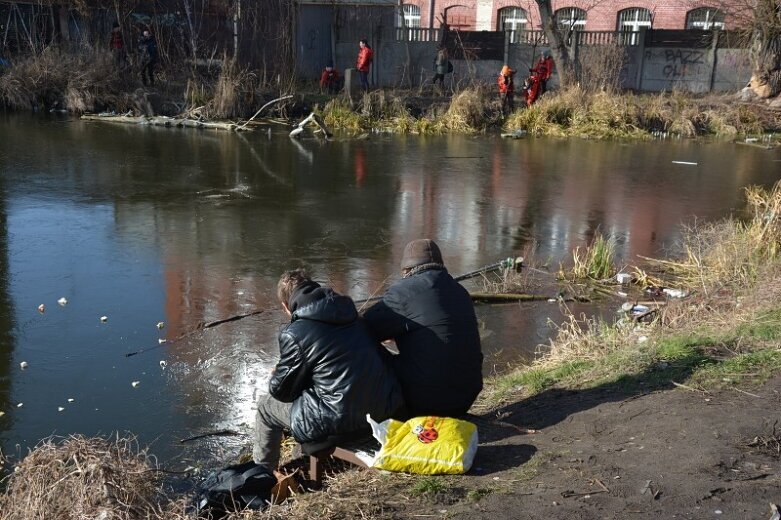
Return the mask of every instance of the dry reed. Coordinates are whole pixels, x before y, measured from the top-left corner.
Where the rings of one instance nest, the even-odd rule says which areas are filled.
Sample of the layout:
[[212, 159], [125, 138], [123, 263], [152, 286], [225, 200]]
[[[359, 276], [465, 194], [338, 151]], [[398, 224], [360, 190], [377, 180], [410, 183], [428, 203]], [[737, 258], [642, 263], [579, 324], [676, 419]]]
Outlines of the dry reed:
[[777, 260], [781, 249], [781, 181], [769, 191], [756, 187], [748, 187], [745, 191], [751, 217], [745, 221], [730, 219], [715, 223], [697, 224], [684, 228], [681, 248], [685, 255], [679, 261], [651, 260], [652, 264], [667, 271], [675, 277], [681, 285], [690, 288], [698, 288], [707, 293], [715, 288], [732, 287], [752, 287], [759, 278], [758, 274], [765, 266]]
[[82, 48], [72, 52], [51, 45], [39, 53], [19, 60], [6, 72], [0, 76], [0, 101], [11, 108], [23, 109], [56, 107], [75, 112], [91, 111], [111, 107], [120, 110], [126, 109], [128, 97], [121, 94], [124, 87], [121, 70], [116, 66], [113, 55], [102, 49]]
[[139, 449], [134, 438], [101, 439], [73, 436], [59, 441], [52, 438], [44, 440], [19, 463], [10, 477], [5, 491], [0, 497], [0, 519], [28, 520], [101, 518], [126, 519], [147, 517], [158, 513], [159, 487], [152, 459]]

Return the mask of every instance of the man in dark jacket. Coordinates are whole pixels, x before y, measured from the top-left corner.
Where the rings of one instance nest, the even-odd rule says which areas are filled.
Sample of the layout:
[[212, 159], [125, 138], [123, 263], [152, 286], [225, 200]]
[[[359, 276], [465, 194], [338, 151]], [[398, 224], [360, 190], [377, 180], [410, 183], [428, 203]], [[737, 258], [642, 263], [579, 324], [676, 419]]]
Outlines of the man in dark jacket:
[[285, 272], [279, 281], [277, 296], [292, 321], [279, 334], [280, 358], [269, 380], [269, 395], [259, 399], [253, 455], [254, 461], [275, 470], [279, 464], [282, 430], [290, 430], [298, 443], [312, 443], [324, 441], [333, 436], [368, 430], [367, 413], [380, 422], [403, 410], [403, 399], [400, 386], [391, 369], [382, 359], [378, 343], [371, 336], [358, 314], [352, 300], [312, 281], [303, 270]]
[[431, 240], [421, 239], [407, 243], [401, 263], [403, 278], [388, 289], [381, 302], [367, 310], [364, 317], [375, 338], [380, 341], [394, 339], [400, 354], [392, 357], [393, 368], [401, 383], [407, 409], [411, 416], [431, 415], [456, 417], [467, 412], [482, 388], [482, 356], [478, 327], [473, 305], [467, 291], [446, 271], [438, 246]]

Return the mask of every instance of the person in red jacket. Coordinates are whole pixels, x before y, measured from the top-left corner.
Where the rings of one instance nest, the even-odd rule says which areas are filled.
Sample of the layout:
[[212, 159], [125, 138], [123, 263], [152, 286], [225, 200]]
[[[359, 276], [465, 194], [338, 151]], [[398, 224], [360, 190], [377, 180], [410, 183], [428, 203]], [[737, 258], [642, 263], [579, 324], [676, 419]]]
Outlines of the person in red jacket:
[[540, 90], [541, 88], [541, 81], [540, 76], [536, 70], [537, 69], [530, 69], [530, 76], [526, 79], [522, 88], [525, 104], [527, 108], [533, 104], [541, 94]]
[[538, 76], [540, 84], [539, 95], [544, 94], [547, 90], [547, 84], [552, 75], [553, 71], [554, 63], [549, 51], [545, 50], [542, 54], [536, 66], [533, 70]]
[[368, 92], [369, 87], [368, 76], [373, 58], [373, 52], [366, 39], [360, 39], [359, 44], [360, 50], [357, 59], [356, 67], [359, 73], [361, 83], [361, 87], [364, 92]]
[[332, 94], [336, 94], [338, 92], [340, 84], [340, 77], [338, 71], [333, 67], [333, 63], [329, 61], [321, 73], [320, 84], [321, 91], [327, 91]]
[[502, 112], [505, 113], [505, 108], [509, 108], [509, 114], [514, 110], [514, 77], [515, 71], [508, 66], [504, 65], [498, 77], [497, 81], [502, 107]]
[[117, 66], [122, 66], [124, 62], [124, 40], [120, 26], [118, 22], [114, 22], [111, 30], [109, 47], [114, 56], [114, 60]]

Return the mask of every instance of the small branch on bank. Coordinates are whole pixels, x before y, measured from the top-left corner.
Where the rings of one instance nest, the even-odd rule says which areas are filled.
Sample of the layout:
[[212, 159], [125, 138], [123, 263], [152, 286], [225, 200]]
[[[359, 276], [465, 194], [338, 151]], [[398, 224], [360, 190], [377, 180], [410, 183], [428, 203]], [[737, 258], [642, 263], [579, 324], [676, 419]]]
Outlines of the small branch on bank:
[[292, 98], [294, 95], [287, 95], [275, 99], [265, 104], [247, 121], [242, 125], [237, 128], [237, 130], [244, 130], [248, 124], [254, 120], [264, 109], [273, 104], [280, 101]]

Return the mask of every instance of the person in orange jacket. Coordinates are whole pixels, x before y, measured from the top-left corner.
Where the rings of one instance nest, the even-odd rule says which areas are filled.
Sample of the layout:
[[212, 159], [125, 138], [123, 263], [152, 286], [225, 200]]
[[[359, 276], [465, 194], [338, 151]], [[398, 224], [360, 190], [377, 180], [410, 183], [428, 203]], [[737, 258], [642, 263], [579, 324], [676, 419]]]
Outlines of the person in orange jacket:
[[510, 114], [514, 109], [514, 78], [515, 70], [511, 69], [508, 65], [504, 65], [502, 68], [497, 80], [502, 107], [502, 111], [504, 114], [506, 106], [508, 108]]
[[332, 94], [336, 94], [338, 92], [340, 85], [340, 77], [337, 69], [333, 67], [332, 61], [328, 61], [321, 74], [320, 81], [320, 85], [321, 91], [327, 91]]
[[538, 76], [540, 84], [539, 95], [544, 94], [547, 90], [547, 84], [552, 75], [553, 71], [554, 63], [549, 51], [542, 51], [542, 54], [536, 66], [533, 70]]
[[530, 74], [524, 82], [522, 89], [525, 104], [528, 109], [537, 99], [541, 93], [540, 91], [542, 82], [539, 74], [536, 69], [530, 69]]
[[356, 67], [359, 73], [362, 90], [367, 93], [369, 88], [368, 76], [373, 58], [373, 52], [366, 39], [360, 39], [359, 44], [360, 50], [357, 59]]

